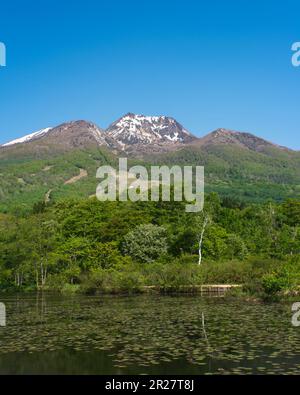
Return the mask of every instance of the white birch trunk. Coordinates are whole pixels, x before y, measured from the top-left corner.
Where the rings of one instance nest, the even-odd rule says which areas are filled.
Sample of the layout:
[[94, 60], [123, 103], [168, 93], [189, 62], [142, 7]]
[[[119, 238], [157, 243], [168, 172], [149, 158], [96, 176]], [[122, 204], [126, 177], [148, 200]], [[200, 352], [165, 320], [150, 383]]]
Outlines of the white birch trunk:
[[202, 261], [202, 247], [204, 235], [206, 228], [206, 227], [208, 223], [208, 217], [205, 217], [201, 232], [199, 243], [199, 259], [198, 264], [201, 265]]

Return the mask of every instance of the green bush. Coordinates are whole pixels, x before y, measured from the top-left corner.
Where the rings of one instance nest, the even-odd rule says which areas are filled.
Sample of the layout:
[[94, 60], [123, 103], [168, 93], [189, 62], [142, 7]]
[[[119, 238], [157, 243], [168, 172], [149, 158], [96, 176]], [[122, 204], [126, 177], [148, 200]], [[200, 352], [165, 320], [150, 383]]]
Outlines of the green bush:
[[278, 275], [270, 273], [271, 274], [267, 274], [262, 277], [262, 287], [264, 292], [268, 295], [275, 295], [287, 287], [287, 285], [286, 278], [282, 277], [279, 277]]
[[135, 265], [130, 264], [128, 265], [124, 265], [117, 268], [106, 270], [100, 268], [93, 271], [83, 278], [80, 287], [81, 292], [88, 294], [94, 294], [98, 292], [103, 293], [109, 293], [128, 292], [126, 293], [140, 292], [141, 288], [144, 284], [144, 277]]
[[292, 259], [288, 262], [284, 262], [277, 266], [273, 271], [262, 276], [261, 283], [262, 281], [262, 287], [264, 291], [267, 295], [275, 295], [285, 290], [292, 290], [299, 287], [300, 283], [300, 263], [298, 257]]
[[221, 262], [207, 261], [203, 262], [201, 266], [203, 282], [207, 284], [242, 284], [248, 281], [251, 274], [252, 268], [251, 264], [247, 261], [240, 261], [235, 260], [231, 261]]
[[152, 285], [160, 287], [166, 289], [168, 288], [173, 289], [177, 289], [183, 286], [190, 286], [197, 285], [201, 284], [201, 269], [197, 264], [188, 262], [183, 263], [180, 259], [176, 260], [170, 258], [170, 263], [154, 263], [150, 265], [145, 265], [142, 269], [145, 278], [148, 285]]
[[130, 256], [137, 261], [144, 262], [152, 262], [159, 258], [167, 253], [168, 246], [167, 243], [167, 233], [165, 228], [160, 226], [149, 224], [141, 225], [137, 227], [132, 231], [127, 234], [124, 239], [123, 246], [123, 250], [125, 254]]

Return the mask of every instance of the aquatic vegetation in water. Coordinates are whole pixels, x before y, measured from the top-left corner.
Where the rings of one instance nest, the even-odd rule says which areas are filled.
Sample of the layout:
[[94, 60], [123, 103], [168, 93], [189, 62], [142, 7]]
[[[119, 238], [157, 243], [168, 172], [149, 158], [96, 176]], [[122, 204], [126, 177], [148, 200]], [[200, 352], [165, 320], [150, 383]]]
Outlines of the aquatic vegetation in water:
[[[50, 358], [64, 359], [66, 365], [71, 357], [75, 358], [77, 354], [86, 359], [104, 358], [108, 370], [99, 373], [137, 373], [158, 372], [165, 373], [234, 374], [298, 374], [300, 359], [300, 331], [291, 325], [290, 305], [278, 304], [246, 303], [238, 300], [209, 299], [180, 296], [173, 297], [167, 296], [104, 297], [70, 297], [59, 298], [40, 296], [36, 300], [28, 298], [20, 299], [8, 298], [6, 302], [8, 315], [7, 327], [0, 330], [0, 373], [7, 370], [5, 364], [9, 358], [32, 355], [38, 360], [46, 361]], [[72, 368], [78, 373], [84, 371], [79, 359]]]

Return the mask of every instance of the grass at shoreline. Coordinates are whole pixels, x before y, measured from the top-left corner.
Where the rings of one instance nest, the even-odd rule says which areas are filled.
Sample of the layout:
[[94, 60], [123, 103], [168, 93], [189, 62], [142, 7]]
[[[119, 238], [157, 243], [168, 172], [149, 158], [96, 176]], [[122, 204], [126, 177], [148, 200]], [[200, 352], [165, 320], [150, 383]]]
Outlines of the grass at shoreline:
[[[194, 294], [201, 295], [201, 286], [217, 284], [224, 285], [240, 285], [240, 287], [232, 289], [226, 292], [226, 296], [266, 299], [285, 299], [299, 294], [299, 269], [300, 263], [298, 259], [287, 261], [280, 261], [272, 259], [252, 258], [243, 261], [235, 260], [223, 262], [204, 261], [202, 265], [197, 265], [197, 256], [184, 256], [171, 262], [154, 262], [150, 264], [133, 263], [127, 264], [121, 264], [109, 269], [100, 268], [84, 274], [73, 284], [67, 283], [64, 277], [59, 275], [50, 276], [47, 286], [39, 288], [38, 291], [53, 292], [64, 294], [81, 294], [90, 295], [113, 294], [119, 295], [124, 294], [156, 293], [163, 294], [175, 293], [180, 294]], [[36, 292], [36, 287], [18, 289], [19, 292]], [[18, 290], [11, 287], [0, 291], [14, 292]]]

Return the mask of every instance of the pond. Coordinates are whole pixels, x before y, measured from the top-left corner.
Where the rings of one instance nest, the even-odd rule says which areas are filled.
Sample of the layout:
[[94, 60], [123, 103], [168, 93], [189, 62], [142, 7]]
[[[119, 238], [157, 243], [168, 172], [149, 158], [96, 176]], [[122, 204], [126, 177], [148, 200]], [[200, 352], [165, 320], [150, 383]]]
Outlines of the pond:
[[104, 296], [100, 297], [72, 296], [66, 297], [41, 294], [28, 296], [0, 296], [0, 301], [5, 303], [7, 312], [7, 327], [0, 327], [0, 374], [259, 374], [300, 374], [300, 327], [293, 327], [291, 323], [291, 304], [267, 304], [220, 298], [205, 298], [197, 296]]

